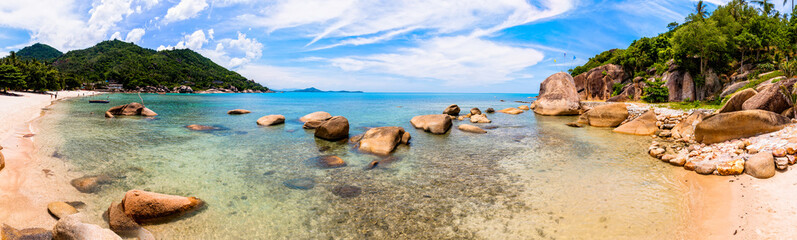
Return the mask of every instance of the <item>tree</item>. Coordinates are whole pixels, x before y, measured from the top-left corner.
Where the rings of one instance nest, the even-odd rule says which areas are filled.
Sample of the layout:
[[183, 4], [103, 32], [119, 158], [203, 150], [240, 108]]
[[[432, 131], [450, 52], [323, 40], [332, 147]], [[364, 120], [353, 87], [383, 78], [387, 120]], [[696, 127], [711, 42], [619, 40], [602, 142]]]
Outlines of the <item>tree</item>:
[[753, 0], [752, 3], [758, 4], [761, 9], [763, 14], [767, 16], [769, 16], [774, 8], [774, 4], [770, 3], [769, 0]]
[[762, 47], [761, 46], [761, 42], [759, 38], [745, 30], [740, 34], [735, 37], [734, 36], [734, 40], [741, 51], [741, 55], [740, 62], [743, 67], [744, 61], [746, 51], [748, 51]]
[[700, 60], [700, 73], [703, 74], [707, 61], [717, 59], [726, 46], [726, 38], [716, 26], [716, 22], [710, 20], [692, 22], [682, 27], [673, 35], [672, 42], [675, 51], [689, 57], [697, 56]]
[[706, 18], [707, 12], [707, 11], [705, 3], [701, 0], [695, 5], [695, 12], [689, 15], [687, 18], [690, 21], [701, 21]]
[[8, 89], [18, 89], [23, 88], [27, 85], [24, 80], [25, 77], [19, 69], [12, 65], [6, 64], [2, 64], [0, 67], [0, 86], [3, 90], [3, 92], [7, 92]]

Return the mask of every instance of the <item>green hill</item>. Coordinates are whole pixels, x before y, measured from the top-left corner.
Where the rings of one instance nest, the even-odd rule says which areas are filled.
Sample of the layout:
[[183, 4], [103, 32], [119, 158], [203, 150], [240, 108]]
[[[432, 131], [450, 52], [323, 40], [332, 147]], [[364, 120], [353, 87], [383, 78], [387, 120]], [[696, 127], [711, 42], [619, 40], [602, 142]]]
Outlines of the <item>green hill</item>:
[[121, 83], [126, 88], [133, 88], [141, 86], [165, 86], [170, 88], [181, 85], [187, 85], [199, 89], [205, 89], [213, 87], [227, 88], [231, 85], [241, 90], [247, 89], [268, 90], [263, 86], [221, 66], [213, 62], [209, 59], [189, 49], [182, 49], [157, 51], [140, 47], [134, 44], [116, 40], [105, 41], [87, 49], [70, 51], [55, 60], [52, 65], [64, 75], [78, 79], [82, 82], [87, 83], [108, 81]]
[[36, 60], [44, 62], [50, 62], [63, 55], [63, 53], [56, 49], [46, 44], [37, 43], [30, 46], [28, 46], [16, 52], [16, 56], [22, 60]]

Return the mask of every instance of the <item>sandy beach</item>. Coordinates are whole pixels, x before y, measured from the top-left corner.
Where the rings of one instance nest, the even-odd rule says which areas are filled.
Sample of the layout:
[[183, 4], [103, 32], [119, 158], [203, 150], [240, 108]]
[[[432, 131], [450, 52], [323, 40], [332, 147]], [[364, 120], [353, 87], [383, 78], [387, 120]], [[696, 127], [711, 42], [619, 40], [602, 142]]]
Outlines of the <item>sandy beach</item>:
[[0, 171], [0, 223], [8, 224], [16, 228], [22, 228], [39, 227], [49, 229], [55, 224], [56, 220], [49, 215], [47, 209], [47, 203], [54, 201], [77, 201], [80, 197], [80, 193], [68, 183], [73, 176], [68, 171], [68, 166], [62, 162], [43, 161], [36, 156], [37, 148], [34, 143], [36, 136], [24, 137], [25, 134], [35, 134], [36, 130], [32, 124], [34, 120], [43, 114], [43, 109], [59, 100], [92, 95], [99, 92], [83, 91], [59, 91], [57, 100], [49, 95], [42, 94], [22, 93], [22, 97], [6, 96], [0, 96], [0, 112], [5, 113], [0, 116], [0, 144], [5, 148], [1, 151], [5, 157], [6, 167]]

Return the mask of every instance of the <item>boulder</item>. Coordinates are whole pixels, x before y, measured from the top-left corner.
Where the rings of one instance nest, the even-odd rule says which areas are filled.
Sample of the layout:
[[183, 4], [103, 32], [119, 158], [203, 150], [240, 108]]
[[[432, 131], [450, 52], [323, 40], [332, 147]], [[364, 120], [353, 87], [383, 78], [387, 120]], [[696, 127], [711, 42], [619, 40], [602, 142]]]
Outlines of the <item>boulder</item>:
[[317, 127], [314, 135], [319, 138], [330, 141], [335, 141], [347, 138], [349, 135], [349, 124], [348, 120], [344, 117], [340, 116], [335, 116], [326, 121]]
[[138, 224], [134, 220], [124, 213], [124, 209], [122, 203], [112, 202], [107, 211], [108, 217], [108, 223], [111, 230], [122, 233], [127, 232], [135, 231], [142, 227]]
[[746, 89], [739, 92], [733, 94], [729, 100], [716, 112], [721, 113], [743, 110], [743, 105], [746, 101], [758, 93], [753, 89]]
[[136, 115], [147, 116], [157, 116], [157, 113], [145, 107], [141, 103], [133, 102], [128, 104], [117, 106], [111, 108], [107, 111], [112, 115], [132, 116]]
[[78, 212], [74, 207], [64, 202], [52, 202], [47, 205], [48, 212], [52, 215], [58, 219], [62, 218], [69, 215], [74, 214]]
[[699, 162], [695, 164], [695, 169], [693, 170], [699, 174], [708, 175], [713, 174], [716, 169], [717, 171], [717, 165], [713, 163], [710, 163], [706, 161], [702, 162]]
[[794, 84], [797, 82], [797, 78], [792, 79], [783, 80], [773, 84], [769, 87], [763, 89], [756, 94], [745, 101], [742, 105], [742, 109], [747, 110], [759, 109], [778, 113], [782, 112], [790, 107], [788, 100], [781, 92], [781, 86], [786, 87], [791, 93]]
[[638, 101], [641, 99], [643, 91], [645, 85], [644, 78], [638, 77], [633, 80], [633, 82], [628, 84], [624, 86], [622, 90], [618, 95], [608, 98], [605, 102], [619, 102], [634, 101]]
[[613, 64], [608, 64], [602, 66], [596, 67], [584, 73], [578, 75], [573, 78], [575, 88], [581, 100], [606, 100], [610, 98], [613, 91], [613, 84], [620, 83], [627, 77], [621, 66]]
[[53, 232], [53, 240], [86, 240], [90, 239], [95, 240], [121, 240], [123, 239], [109, 229], [105, 229], [96, 225], [83, 223], [78, 219], [77, 215], [69, 215], [59, 220], [54, 227]]
[[716, 114], [705, 118], [695, 126], [695, 140], [702, 143], [709, 144], [721, 142], [729, 140], [753, 136], [766, 133], [777, 131], [786, 126], [790, 121], [788, 118], [776, 113], [762, 110], [744, 110], [733, 112]]
[[768, 152], [760, 152], [752, 156], [747, 159], [744, 164], [744, 172], [752, 176], [757, 178], [764, 179], [769, 178], [775, 175], [776, 171], [775, 167], [774, 158], [772, 154]]
[[723, 90], [720, 95], [720, 98], [724, 98], [729, 95], [733, 94], [746, 85], [750, 81], [742, 81], [730, 85]]
[[478, 115], [482, 114], [482, 113], [479, 108], [473, 108], [470, 110], [470, 114], [473, 115]]
[[662, 79], [665, 83], [664, 86], [668, 88], [669, 94], [669, 102], [679, 102], [689, 100], [695, 100], [695, 85], [693, 80], [689, 72], [679, 70], [675, 70], [664, 73]]
[[183, 85], [176, 87], [172, 90], [175, 92], [182, 93], [194, 93], [194, 91], [191, 87]]
[[530, 110], [529, 106], [527, 105], [522, 105], [518, 107], [518, 109], [523, 110], [525, 111]]
[[363, 152], [373, 153], [379, 155], [388, 155], [395, 150], [396, 147], [400, 144], [407, 144], [410, 138], [410, 134], [401, 127], [379, 127], [375, 128], [372, 128], [365, 132], [365, 133], [359, 141], [359, 145], [358, 149]]
[[524, 112], [524, 111], [517, 108], [505, 108], [507, 109], [498, 110], [497, 112], [505, 113], [507, 114], [516, 115]]
[[470, 122], [473, 123], [491, 123], [491, 120], [486, 117], [486, 115], [482, 114], [478, 114], [480, 115], [472, 115], [470, 118]]
[[270, 126], [274, 125], [283, 124], [285, 121], [285, 116], [281, 115], [268, 115], [260, 118], [256, 121], [258, 125], [265, 126]]
[[462, 124], [458, 126], [458, 129], [465, 132], [476, 133], [485, 133], [488, 131], [486, 131], [481, 128], [480, 127], [468, 124]]
[[580, 116], [578, 122], [584, 124], [589, 124], [590, 126], [601, 127], [616, 127], [628, 118], [629, 113], [628, 112], [626, 104], [622, 103], [614, 103], [612, 104], [600, 105], [589, 110]]
[[201, 131], [216, 130], [220, 128], [218, 128], [213, 126], [201, 125], [195, 124], [191, 124], [193, 125], [189, 125], [185, 126], [187, 129], [197, 131]]
[[0, 239], [5, 240], [49, 240], [53, 239], [53, 235], [51, 230], [40, 228], [31, 228], [19, 230], [5, 224], [4, 223], [0, 231]]
[[251, 113], [251, 111], [243, 109], [236, 109], [226, 112], [231, 115], [235, 115], [246, 114]]
[[452, 124], [452, 120], [447, 115], [443, 114], [436, 114], [434, 115], [426, 115], [416, 116], [411, 119], [411, 125], [417, 129], [422, 129], [427, 132], [435, 134], [444, 134], [451, 128]]
[[306, 115], [300, 118], [299, 120], [302, 122], [306, 122], [316, 120], [327, 120], [331, 118], [332, 118], [331, 114], [321, 111], [317, 111], [319, 112], [314, 112]]
[[493, 113], [496, 111], [492, 108], [487, 108], [485, 112], [488, 113]]
[[550, 76], [541, 83], [539, 93], [537, 100], [532, 103], [531, 108], [535, 113], [543, 115], [575, 115], [579, 114], [580, 103], [580, 99], [572, 78], [569, 74], [562, 72]]
[[649, 110], [644, 113], [638, 117], [633, 120], [621, 125], [613, 130], [613, 132], [628, 134], [637, 135], [651, 135], [655, 133], [658, 128], [656, 125], [657, 120], [654, 111]]
[[163, 194], [138, 190], [130, 190], [125, 195], [121, 203], [125, 214], [138, 223], [147, 222], [160, 221], [179, 216], [197, 209], [205, 203], [201, 200], [194, 197], [186, 197]]
[[312, 121], [305, 122], [302, 127], [305, 129], [315, 129], [322, 125], [322, 124], [326, 122], [326, 120], [310, 120]]
[[102, 185], [111, 183], [111, 178], [105, 175], [93, 175], [89, 176], [86, 176], [74, 179], [70, 181], [70, 184], [78, 190], [83, 193], [92, 193], [96, 192], [100, 190]]
[[444, 109], [443, 114], [446, 114], [452, 116], [458, 116], [460, 112], [460, 108], [455, 104], [453, 104]]
[[701, 111], [695, 111], [683, 120], [674, 126], [671, 130], [672, 134], [675, 138], [682, 139], [690, 139], [694, 138], [695, 132], [695, 126], [701, 122], [701, 121], [708, 115]]

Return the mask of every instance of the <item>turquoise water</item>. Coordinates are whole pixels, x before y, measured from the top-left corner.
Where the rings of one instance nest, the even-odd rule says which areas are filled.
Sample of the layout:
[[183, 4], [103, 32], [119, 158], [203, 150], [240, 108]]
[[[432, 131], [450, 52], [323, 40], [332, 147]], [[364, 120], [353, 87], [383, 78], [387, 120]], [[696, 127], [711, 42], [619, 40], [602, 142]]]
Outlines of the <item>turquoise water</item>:
[[[647, 238], [660, 239], [679, 238], [686, 228], [687, 197], [676, 168], [662, 164], [644, 154], [651, 138], [613, 134], [608, 128], [570, 128], [564, 125], [576, 117], [541, 117], [528, 112], [519, 115], [487, 114], [494, 123], [478, 125], [491, 129], [483, 135], [461, 132], [454, 127], [447, 135], [432, 135], [412, 128], [408, 120], [416, 115], [439, 114], [448, 104], [457, 104], [466, 112], [472, 107], [501, 109], [520, 106], [531, 94], [286, 93], [282, 94], [243, 94], [173, 95], [142, 94], [145, 105], [159, 114], [156, 118], [128, 117], [105, 119], [102, 114], [110, 107], [140, 100], [136, 94], [109, 94], [110, 104], [90, 104], [84, 99], [72, 99], [56, 105], [40, 120], [40, 155], [69, 163], [71, 170], [87, 175], [107, 174], [116, 180], [96, 193], [82, 195], [92, 222], [106, 226], [101, 215], [113, 201], [118, 201], [129, 189], [141, 189], [164, 193], [199, 197], [209, 203], [201, 211], [169, 223], [144, 226], [160, 239], [492, 239], [500, 238], [517, 239]], [[357, 152], [347, 142], [330, 142], [314, 139], [312, 130], [303, 130], [297, 118], [315, 111], [325, 111], [348, 118], [352, 136], [377, 126], [401, 126], [412, 134], [411, 146], [399, 146], [390, 162], [368, 170], [368, 163], [382, 158]], [[307, 160], [321, 155], [337, 155], [348, 163], [342, 168], [322, 169]], [[285, 125], [266, 127], [256, 125], [257, 118], [272, 114], [286, 115]], [[283, 183], [294, 178], [310, 178], [316, 184], [309, 190], [287, 188]], [[333, 188], [344, 185], [355, 186], [362, 189], [360, 196], [345, 198], [333, 194]], [[214, 125], [222, 130], [207, 132], [191, 131], [183, 127], [190, 124]], [[252, 114], [229, 116], [225, 111], [238, 108], [251, 110]]]

